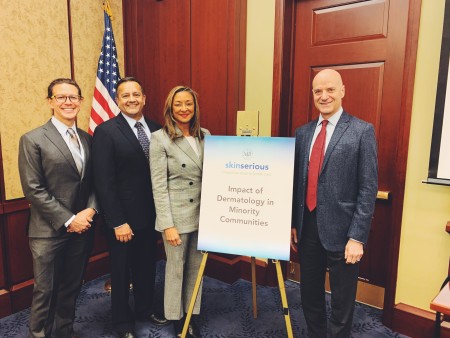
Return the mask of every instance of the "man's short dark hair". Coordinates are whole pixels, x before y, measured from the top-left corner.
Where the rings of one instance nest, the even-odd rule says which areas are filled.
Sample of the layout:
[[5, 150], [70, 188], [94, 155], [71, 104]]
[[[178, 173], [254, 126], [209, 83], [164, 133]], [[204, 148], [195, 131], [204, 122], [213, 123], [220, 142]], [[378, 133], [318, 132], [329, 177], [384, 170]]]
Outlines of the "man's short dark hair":
[[53, 88], [55, 85], [62, 84], [68, 84], [72, 85], [76, 87], [78, 91], [78, 94], [81, 98], [82, 96], [81, 89], [78, 84], [74, 80], [67, 78], [57, 78], [50, 83], [48, 87], [48, 94], [47, 98], [51, 98], [53, 95]]
[[117, 91], [119, 87], [122, 83], [129, 82], [135, 82], [139, 84], [141, 88], [142, 93], [144, 93], [144, 89], [142, 84], [141, 83], [137, 78], [133, 77], [129, 76], [131, 77], [126, 77], [122, 78], [117, 82], [116, 87], [116, 91]]

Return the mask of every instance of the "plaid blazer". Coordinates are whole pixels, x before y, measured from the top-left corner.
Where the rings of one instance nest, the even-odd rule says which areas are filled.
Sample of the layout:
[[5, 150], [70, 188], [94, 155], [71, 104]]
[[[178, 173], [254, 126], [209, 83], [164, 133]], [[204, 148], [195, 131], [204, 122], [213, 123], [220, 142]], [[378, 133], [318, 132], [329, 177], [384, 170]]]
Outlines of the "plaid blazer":
[[[155, 226], [156, 230], [161, 232], [168, 228], [175, 226], [180, 234], [193, 232], [198, 230], [199, 222], [200, 205], [203, 159], [203, 154], [204, 140], [195, 139], [199, 152], [199, 157], [184, 136], [172, 141], [162, 129], [152, 134], [150, 149], [150, 164], [153, 193], [156, 211], [156, 222]], [[202, 129], [206, 134], [210, 134], [208, 130]]]

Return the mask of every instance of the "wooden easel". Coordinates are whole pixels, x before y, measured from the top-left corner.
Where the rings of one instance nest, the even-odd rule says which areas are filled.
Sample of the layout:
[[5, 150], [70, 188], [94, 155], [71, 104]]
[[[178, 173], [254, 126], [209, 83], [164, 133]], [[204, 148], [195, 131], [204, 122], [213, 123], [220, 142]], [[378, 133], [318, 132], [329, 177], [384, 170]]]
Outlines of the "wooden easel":
[[[181, 338], [186, 338], [187, 333], [193, 310], [198, 294], [205, 267], [208, 256], [208, 252], [202, 252], [203, 256], [194, 288], [191, 298], [185, 323], [181, 334]], [[276, 268], [281, 298], [282, 299], [283, 313], [284, 314], [288, 338], [293, 338], [293, 334], [292, 329], [286, 294], [282, 272], [279, 260], [273, 260], [272, 262], [275, 264]], [[252, 277], [253, 299], [253, 307], [254, 319], [257, 315], [256, 296], [256, 264], [255, 257], [251, 257], [252, 261]]]
[[253, 316], [255, 320], [257, 317], [257, 298], [256, 279], [256, 258], [252, 256], [251, 259], [251, 268], [252, 284], [253, 312]]

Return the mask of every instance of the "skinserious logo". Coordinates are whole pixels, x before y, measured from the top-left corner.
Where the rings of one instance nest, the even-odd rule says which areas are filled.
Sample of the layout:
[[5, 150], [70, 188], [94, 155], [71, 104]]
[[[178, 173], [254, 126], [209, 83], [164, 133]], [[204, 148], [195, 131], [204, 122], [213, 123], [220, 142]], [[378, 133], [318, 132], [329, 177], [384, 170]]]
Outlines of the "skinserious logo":
[[225, 168], [228, 169], [234, 169], [255, 170], [262, 170], [266, 171], [270, 169], [268, 164], [260, 163], [254, 163], [253, 160], [254, 155], [252, 150], [250, 149], [244, 149], [241, 154], [242, 159], [244, 163], [229, 161], [225, 164]]

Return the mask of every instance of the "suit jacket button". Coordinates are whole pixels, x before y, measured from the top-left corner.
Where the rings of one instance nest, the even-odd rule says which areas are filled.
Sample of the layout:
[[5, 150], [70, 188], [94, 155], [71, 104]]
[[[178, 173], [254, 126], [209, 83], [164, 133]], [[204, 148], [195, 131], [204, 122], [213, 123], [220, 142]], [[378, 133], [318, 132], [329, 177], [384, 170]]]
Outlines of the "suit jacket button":
[[182, 164], [183, 169], [185, 167], [187, 166], [184, 164]]
[[192, 199], [190, 199], [191, 204], [194, 200]]
[[189, 185], [193, 185], [193, 182], [189, 182]]

